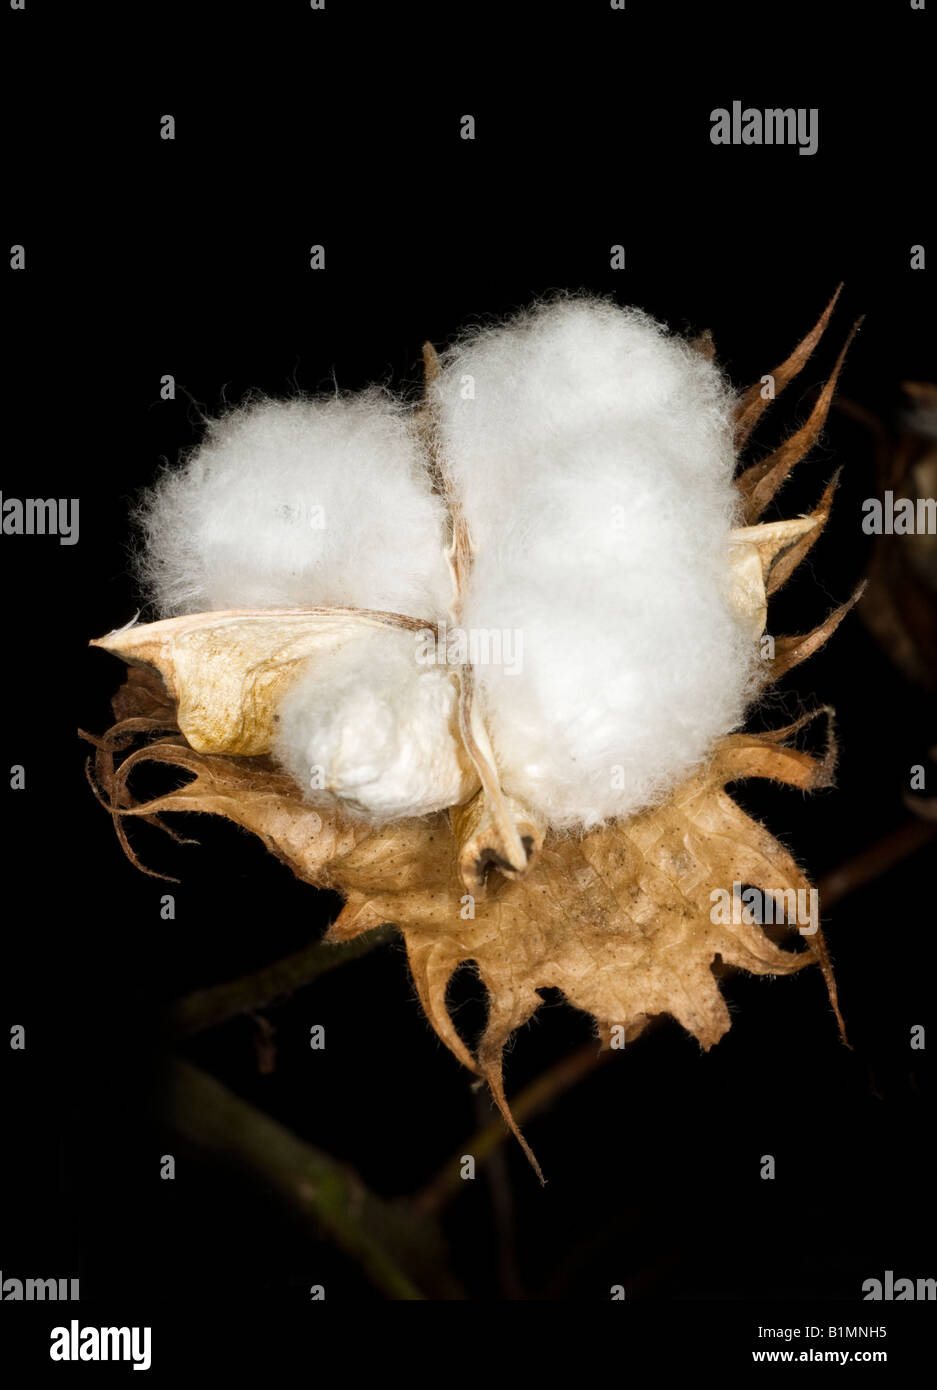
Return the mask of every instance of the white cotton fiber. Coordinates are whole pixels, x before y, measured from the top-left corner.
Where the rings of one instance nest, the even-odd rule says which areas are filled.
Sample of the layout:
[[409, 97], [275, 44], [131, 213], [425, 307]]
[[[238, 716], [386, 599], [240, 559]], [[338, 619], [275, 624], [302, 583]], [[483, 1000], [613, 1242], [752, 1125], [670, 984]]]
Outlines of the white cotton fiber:
[[166, 471], [144, 504], [141, 517], [146, 543], [141, 566], [144, 581], [162, 615], [234, 608], [330, 606], [382, 609], [415, 617], [435, 618], [447, 610], [452, 586], [443, 555], [446, 523], [443, 505], [431, 488], [412, 416], [387, 393], [374, 389], [356, 396], [258, 403], [235, 410], [209, 424], [205, 441], [181, 469]]
[[[715, 741], [740, 723], [755, 687], [756, 647], [729, 599], [728, 531], [739, 522], [733, 478], [732, 395], [715, 364], [641, 312], [582, 297], [566, 297], [465, 337], [445, 354], [433, 391], [439, 459], [465, 514], [474, 544], [474, 564], [458, 621], [477, 660], [474, 682], [504, 788], [557, 830], [578, 831], [652, 806], [705, 759]], [[210, 424], [205, 441], [180, 470], [165, 473], [142, 510], [147, 546], [141, 567], [155, 600], [166, 615], [237, 607], [334, 606], [387, 610], [431, 621], [448, 616], [452, 594], [445, 557], [446, 519], [411, 412], [380, 390], [353, 397], [253, 404]], [[314, 803], [333, 804], [377, 822], [430, 812], [463, 801], [477, 785], [456, 737], [456, 692], [452, 666], [419, 666], [411, 630], [379, 627], [305, 668], [282, 703], [276, 755]]]
[[730, 392], [713, 362], [642, 313], [593, 299], [564, 298], [497, 327], [471, 333], [447, 352], [435, 390], [440, 454], [462, 502], [477, 554], [461, 620], [466, 630], [511, 630], [523, 645], [521, 669], [510, 675], [506, 665], [482, 665], [475, 671], [503, 786], [560, 829], [579, 829], [635, 813], [659, 800], [706, 755], [715, 740], [740, 722], [751, 693], [754, 650], [728, 599], [727, 535], [736, 522]]
[[417, 634], [410, 630], [387, 627], [368, 630], [322, 660], [311, 661], [281, 702], [274, 754], [303, 790], [308, 800], [378, 822], [435, 812], [466, 799], [478, 784], [457, 740], [457, 688], [447, 666], [419, 664]]

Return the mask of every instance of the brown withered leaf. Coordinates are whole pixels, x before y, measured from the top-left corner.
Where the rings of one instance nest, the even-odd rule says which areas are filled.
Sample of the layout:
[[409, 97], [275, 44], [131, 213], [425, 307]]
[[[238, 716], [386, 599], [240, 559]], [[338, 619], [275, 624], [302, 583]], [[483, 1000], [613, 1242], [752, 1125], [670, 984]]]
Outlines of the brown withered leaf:
[[[503, 1115], [540, 1172], [511, 1115], [502, 1080], [502, 1052], [510, 1037], [539, 1008], [542, 988], [553, 987], [595, 1019], [599, 1036], [606, 1043], [614, 1026], [633, 1039], [654, 1015], [670, 1014], [708, 1049], [729, 1029], [731, 1019], [712, 972], [716, 961], [760, 975], [790, 974], [813, 962], [822, 965], [837, 1018], [835, 987], [821, 935], [805, 938], [801, 951], [782, 949], [756, 924], [717, 925], [711, 919], [711, 889], [741, 883], [774, 891], [810, 887], [789, 853], [726, 794], [726, 783], [749, 777], [768, 778], [803, 789], [824, 785], [832, 774], [832, 744], [822, 760], [784, 744], [802, 722], [773, 735], [732, 735], [721, 742], [708, 766], [685, 783], [663, 807], [581, 837], [547, 837], [533, 872], [519, 879], [497, 878], [494, 890], [476, 900], [466, 893], [460, 870], [461, 840], [448, 814], [398, 822], [377, 832], [308, 807], [294, 783], [263, 760], [205, 756], [175, 742], [158, 742], [129, 755], [115, 775], [115, 791], [125, 803], [128, 776], [141, 761], [153, 760], [195, 773], [195, 781], [139, 806], [123, 805], [117, 815], [151, 817], [171, 811], [200, 811], [224, 816], [254, 833], [304, 881], [343, 892], [347, 904], [326, 939], [342, 942], [387, 922], [401, 930], [421, 1004], [440, 1038], [460, 1061], [486, 1079]], [[446, 988], [461, 964], [473, 961], [490, 1000], [487, 1027], [474, 1055], [459, 1035], [446, 1006]]]

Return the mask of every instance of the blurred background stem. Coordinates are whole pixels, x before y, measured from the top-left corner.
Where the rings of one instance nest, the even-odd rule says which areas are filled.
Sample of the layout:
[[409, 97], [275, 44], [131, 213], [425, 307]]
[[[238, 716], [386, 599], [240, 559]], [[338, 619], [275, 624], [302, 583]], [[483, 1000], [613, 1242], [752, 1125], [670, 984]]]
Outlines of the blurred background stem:
[[332, 1239], [386, 1297], [393, 1300], [458, 1299], [464, 1296], [447, 1267], [444, 1247], [431, 1221], [405, 1204], [388, 1203], [371, 1192], [353, 1170], [306, 1142], [232, 1093], [218, 1081], [186, 1061], [173, 1060], [167, 1118], [171, 1126], [186, 1141], [218, 1162], [230, 1163], [275, 1192], [295, 1214]]

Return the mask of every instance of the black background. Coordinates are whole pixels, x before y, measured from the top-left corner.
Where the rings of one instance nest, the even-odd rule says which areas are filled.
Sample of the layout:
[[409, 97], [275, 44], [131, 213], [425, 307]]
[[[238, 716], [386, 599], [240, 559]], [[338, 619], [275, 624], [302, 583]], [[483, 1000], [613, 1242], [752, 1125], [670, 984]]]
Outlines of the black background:
[[[11, 74], [6, 140], [9, 241], [26, 244], [27, 272], [9, 275], [5, 495], [81, 497], [81, 542], [3, 536], [5, 765], [25, 764], [28, 789], [5, 794], [2, 1030], [25, 1023], [27, 1051], [3, 1049], [3, 1276], [81, 1276], [82, 1300], [127, 1300], [151, 1321], [162, 1304], [308, 1306], [308, 1286], [324, 1282], [330, 1306], [379, 1297], [342, 1255], [309, 1237], [256, 1186], [185, 1154], [174, 1183], [160, 1181], [160, 1026], [166, 1000], [276, 959], [321, 932], [338, 903], [298, 883], [243, 832], [199, 818], [184, 850], [141, 826], [134, 839], [147, 864], [181, 878], [174, 887], [140, 875], [124, 858], [86, 783], [77, 726], [103, 732], [121, 667], [85, 642], [128, 620], [141, 602], [128, 573], [129, 503], [160, 465], [199, 438], [200, 419], [258, 388], [277, 395], [382, 382], [414, 389], [423, 339], [442, 345], [471, 318], [507, 312], [552, 289], [588, 289], [639, 305], [681, 330], [713, 329], [720, 358], [739, 387], [773, 368], [814, 321], [840, 279], [847, 284], [826, 343], [756, 432], [755, 457], [804, 417], [854, 317], [867, 316], [848, 360], [841, 393], [890, 418], [903, 382], [933, 373], [933, 300], [926, 273], [909, 270], [910, 246], [933, 240], [925, 169], [933, 144], [926, 42], [932, 18], [903, 6], [715, 7], [606, 5], [393, 9], [328, 2], [323, 14], [295, 4], [244, 9], [172, 4], [123, 13], [35, 4], [4, 17]], [[503, 1150], [512, 1203], [513, 1270], [485, 1176], [466, 1186], [445, 1217], [452, 1266], [473, 1300], [607, 1300], [611, 1284], [626, 1284], [629, 1301], [856, 1299], [866, 1277], [936, 1274], [925, 1131], [933, 1085], [926, 1053], [909, 1051], [910, 1026], [929, 1023], [933, 972], [933, 853], [922, 852], [824, 917], [853, 1051], [841, 1046], [818, 971], [775, 982], [738, 976], [724, 984], [735, 1024], [709, 1056], [668, 1020], [529, 1124], [528, 1136], [550, 1180], [542, 1191], [514, 1145]], [[465, 1143], [480, 1118], [468, 1079], [421, 1018], [401, 946], [384, 946], [275, 1008], [277, 1071], [259, 1076], [251, 1022], [242, 1018], [188, 1046], [187, 1055], [392, 1197], [415, 1192]], [[836, 788], [813, 797], [751, 785], [738, 791], [816, 879], [908, 818], [900, 796], [934, 738], [933, 702], [906, 683], [853, 615], [824, 652], [785, 681], [752, 727], [774, 727], [820, 702], [836, 705], [842, 753]], [[783, 515], [809, 508], [840, 463], [844, 476], [828, 532], [772, 611], [773, 631], [805, 630], [851, 593], [869, 556], [859, 503], [875, 492], [868, 434], [835, 410], [823, 439], [782, 497]], [[732, 103], [819, 107], [819, 152], [711, 146], [709, 112]], [[590, 1035], [590, 1021], [551, 998], [506, 1058], [509, 1095]], [[453, 986], [461, 1029], [484, 1019], [469, 972]], [[877, 1321], [883, 1305], [850, 1304], [848, 1319]], [[327, 1051], [308, 1050], [313, 1022], [326, 1025]], [[325, 244], [326, 271], [309, 270], [311, 244]], [[177, 400], [159, 401], [162, 374], [176, 376]], [[160, 896], [175, 892], [176, 920], [160, 920]], [[759, 1179], [763, 1153], [776, 1155], [777, 1180]], [[609, 269], [612, 244], [625, 244], [627, 270]], [[164, 113], [176, 116], [176, 141], [158, 138]], [[475, 142], [458, 138], [466, 112], [478, 122]]]

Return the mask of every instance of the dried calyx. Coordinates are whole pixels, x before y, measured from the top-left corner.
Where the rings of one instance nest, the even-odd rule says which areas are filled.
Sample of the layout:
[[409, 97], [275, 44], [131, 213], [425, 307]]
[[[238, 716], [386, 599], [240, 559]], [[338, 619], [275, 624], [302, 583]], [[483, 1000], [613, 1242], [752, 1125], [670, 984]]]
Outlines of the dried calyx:
[[[426, 400], [405, 422], [392, 410], [381, 427], [399, 457], [400, 516], [414, 518], [414, 574], [396, 587], [430, 595], [428, 613], [397, 613], [353, 603], [202, 610], [115, 632], [95, 642], [132, 664], [112, 731], [97, 742], [96, 781], [127, 849], [124, 820], [192, 809], [226, 816], [253, 831], [306, 882], [341, 890], [347, 904], [328, 935], [342, 941], [389, 921], [402, 930], [421, 1003], [439, 1036], [464, 1064], [484, 1077], [515, 1134], [501, 1073], [502, 1048], [553, 986], [595, 1018], [600, 1039], [635, 1037], [654, 1014], [671, 1013], [708, 1048], [730, 1025], [712, 970], [714, 960], [761, 974], [786, 974], [818, 961], [835, 1007], [835, 988], [821, 932], [805, 938], [801, 951], [782, 950], [755, 922], [712, 923], [711, 890], [741, 881], [778, 895], [809, 886], [789, 854], [725, 794], [726, 783], [754, 775], [809, 789], [832, 775], [833, 737], [819, 760], [786, 744], [806, 720], [770, 736], [732, 733], [753, 694], [819, 648], [849, 608], [847, 603], [806, 636], [773, 639], [773, 658], [758, 663], [769, 599], [800, 563], [827, 523], [836, 479], [809, 516], [762, 524], [763, 510], [822, 429], [843, 356], [803, 429], [731, 482], [731, 467], [771, 397], [757, 386], [734, 402], [712, 362], [712, 340], [674, 341], [642, 315], [566, 299], [502, 332], [475, 335], [440, 359], [426, 346]], [[484, 624], [494, 613], [520, 619], [532, 651], [523, 682], [468, 660], [413, 670], [413, 640], [449, 625]], [[465, 961], [473, 961], [490, 997], [487, 1027], [474, 1052], [461, 1039], [445, 1006], [448, 981]], [[186, 786], [138, 806], [129, 792], [128, 775], [146, 759], [173, 764], [195, 775]], [[683, 640], [705, 627], [688, 693], [647, 643], [656, 617], [665, 639]], [[835, 297], [818, 324], [773, 375], [775, 395], [799, 372], [825, 329]], [[487, 467], [504, 468], [500, 453], [516, 462], [498, 519], [488, 520]], [[439, 527], [452, 590], [444, 600], [427, 538]], [[599, 510], [625, 506], [625, 546], [596, 525]], [[212, 471], [195, 458], [188, 485], [199, 504], [212, 497]], [[578, 527], [589, 547], [551, 561], [562, 527]], [[217, 545], [216, 517], [200, 533], [172, 541], [179, 553]], [[583, 365], [571, 354], [586, 328], [599, 347]], [[150, 510], [151, 538], [165, 526], [166, 489]], [[625, 788], [611, 796], [600, 774], [620, 763]], [[633, 646], [635, 677], [622, 667], [619, 626]], [[237, 490], [222, 438], [216, 475]], [[688, 524], [710, 550], [683, 556]], [[633, 730], [635, 701], [643, 702], [650, 731]], [[358, 598], [354, 577], [337, 576], [336, 591]], [[620, 440], [622, 391], [634, 440]], [[595, 592], [595, 626], [577, 604]], [[628, 382], [616, 377], [619, 351], [631, 365]], [[533, 442], [515, 431], [512, 401]], [[133, 738], [154, 738], [119, 761]], [[622, 595], [651, 610], [633, 617]], [[309, 767], [324, 769], [323, 780], [307, 786]], [[480, 394], [460, 399], [465, 377]], [[238, 590], [226, 570], [224, 596]], [[425, 471], [413, 473], [414, 448]]]

